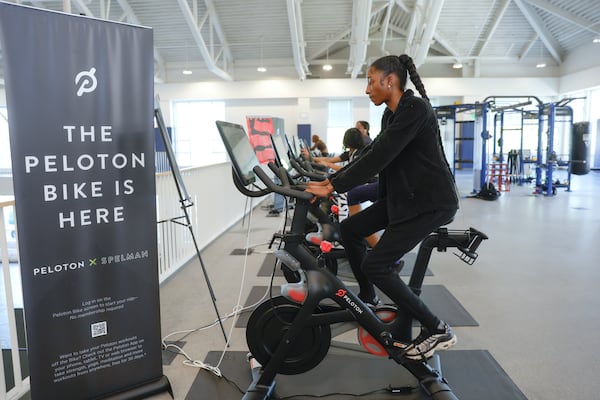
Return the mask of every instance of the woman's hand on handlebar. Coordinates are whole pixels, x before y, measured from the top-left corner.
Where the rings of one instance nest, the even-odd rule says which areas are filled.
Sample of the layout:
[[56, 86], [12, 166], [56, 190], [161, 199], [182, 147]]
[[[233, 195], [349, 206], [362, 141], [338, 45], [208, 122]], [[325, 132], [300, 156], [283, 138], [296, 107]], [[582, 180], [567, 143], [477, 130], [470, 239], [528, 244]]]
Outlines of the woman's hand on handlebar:
[[311, 161], [311, 156], [307, 149], [306, 148], [302, 148], [301, 150], [301, 154], [304, 159], [307, 160]]
[[311, 181], [307, 182], [307, 186], [305, 191], [311, 193], [316, 197], [328, 197], [334, 190], [334, 189], [329, 180], [330, 179], [326, 179], [322, 181]]

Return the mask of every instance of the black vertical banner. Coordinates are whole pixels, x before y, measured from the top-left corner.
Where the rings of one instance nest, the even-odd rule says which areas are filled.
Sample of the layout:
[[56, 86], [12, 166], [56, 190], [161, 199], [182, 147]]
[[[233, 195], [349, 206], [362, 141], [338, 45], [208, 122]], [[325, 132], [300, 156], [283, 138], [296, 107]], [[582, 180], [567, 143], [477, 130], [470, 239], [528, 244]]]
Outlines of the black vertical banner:
[[162, 373], [157, 259], [153, 112], [153, 43], [150, 29], [4, 3], [0, 3], [0, 34], [9, 119], [9, 126], [30, 369], [31, 399], [93, 399], [106, 397], [165, 381]]

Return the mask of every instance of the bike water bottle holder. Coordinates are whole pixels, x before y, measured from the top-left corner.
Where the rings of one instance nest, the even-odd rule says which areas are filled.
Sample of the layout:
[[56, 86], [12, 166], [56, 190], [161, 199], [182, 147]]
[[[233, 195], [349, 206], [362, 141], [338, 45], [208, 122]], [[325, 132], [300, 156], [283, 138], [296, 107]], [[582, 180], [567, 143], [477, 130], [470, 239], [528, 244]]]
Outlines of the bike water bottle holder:
[[281, 285], [281, 295], [292, 301], [300, 304], [304, 303], [308, 294], [308, 288], [306, 282], [306, 274], [301, 268], [300, 262], [285, 250], [281, 249], [274, 252], [275, 257], [290, 270], [298, 274], [300, 281], [288, 283]]
[[282, 263], [287, 266], [290, 270], [295, 271], [301, 271], [301, 263], [288, 252], [284, 249], [280, 249], [273, 252], [274, 256]]
[[288, 283], [281, 285], [281, 295], [289, 300], [299, 304], [303, 304], [308, 296], [308, 287], [306, 283], [304, 271], [300, 271], [301, 277], [300, 282]]

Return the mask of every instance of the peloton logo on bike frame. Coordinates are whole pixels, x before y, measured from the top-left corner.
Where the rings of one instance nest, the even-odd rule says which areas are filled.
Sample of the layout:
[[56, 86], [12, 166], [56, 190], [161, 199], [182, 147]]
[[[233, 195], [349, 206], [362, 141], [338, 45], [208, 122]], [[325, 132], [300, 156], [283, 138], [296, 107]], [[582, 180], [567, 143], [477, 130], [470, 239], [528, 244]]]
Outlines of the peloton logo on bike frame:
[[343, 289], [338, 289], [336, 293], [336, 296], [343, 298], [354, 310], [360, 314], [362, 314], [363, 310], [352, 300], [347, 296], [347, 290]]

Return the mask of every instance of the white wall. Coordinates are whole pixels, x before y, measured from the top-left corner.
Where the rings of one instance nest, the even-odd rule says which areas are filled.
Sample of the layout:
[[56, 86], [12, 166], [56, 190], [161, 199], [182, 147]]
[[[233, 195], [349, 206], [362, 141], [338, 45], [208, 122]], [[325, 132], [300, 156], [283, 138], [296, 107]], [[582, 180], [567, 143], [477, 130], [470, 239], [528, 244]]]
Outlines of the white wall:
[[[242, 218], [250, 203], [245, 196], [238, 191], [233, 184], [231, 167], [228, 162], [208, 166], [185, 169], [181, 173], [187, 191], [193, 204], [189, 211], [198, 246], [203, 248], [214, 240]], [[158, 214], [161, 219], [175, 218], [183, 215], [171, 173], [163, 173], [157, 176]], [[264, 197], [252, 199], [252, 203], [255, 207]], [[182, 243], [182, 247], [189, 246]]]
[[596, 43], [591, 43], [581, 47], [574, 51], [566, 58], [561, 66], [561, 75], [559, 89], [561, 94], [600, 86], [600, 44]]
[[599, 65], [593, 68], [568, 74], [561, 77], [559, 88], [561, 94], [566, 93], [598, 87], [600, 87], [600, 60]]
[[[250, 115], [265, 115], [284, 118], [287, 135], [296, 135], [299, 122], [311, 124], [312, 132], [318, 134], [327, 141], [326, 133], [327, 125], [327, 98], [353, 98], [355, 120], [369, 120], [370, 101], [365, 94], [366, 81], [353, 79], [317, 79], [302, 81], [279, 81], [273, 80], [233, 82], [207, 82], [188, 84], [156, 84], [155, 91], [160, 97], [162, 110], [168, 125], [170, 121], [169, 101], [181, 99], [218, 99], [226, 101], [226, 117], [228, 121], [245, 125], [245, 116]], [[429, 96], [439, 105], [452, 104], [456, 101], [470, 103], [483, 100], [490, 95], [508, 95], [512, 96], [531, 95], [542, 97], [558, 98], [559, 90], [559, 78], [427, 78], [423, 80]]]
[[[318, 79], [320, 80], [292, 81], [217, 82], [211, 82], [187, 84], [157, 84], [155, 90], [160, 96], [162, 102], [174, 99], [259, 99], [340, 98], [367, 98], [364, 92], [366, 83], [364, 80], [348, 79]], [[446, 96], [451, 97], [461, 97], [466, 96], [477, 97], [481, 99], [491, 95], [550, 95], [557, 96], [559, 92], [559, 78], [547, 77], [538, 78], [526, 77], [524, 78], [423, 78], [424, 84], [430, 97]]]

